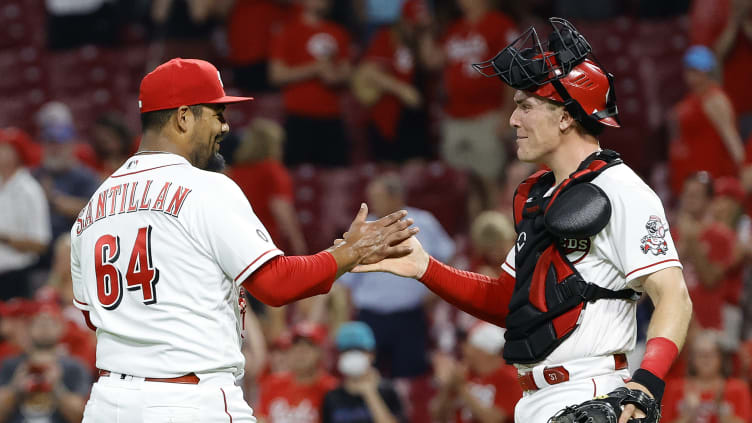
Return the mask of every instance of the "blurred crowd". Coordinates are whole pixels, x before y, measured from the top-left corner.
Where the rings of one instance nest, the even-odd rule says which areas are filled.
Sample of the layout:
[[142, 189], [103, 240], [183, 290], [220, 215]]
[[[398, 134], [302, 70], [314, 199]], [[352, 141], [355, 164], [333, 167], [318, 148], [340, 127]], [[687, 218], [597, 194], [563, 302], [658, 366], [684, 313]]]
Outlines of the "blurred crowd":
[[[317, 192], [295, 186], [316, 174], [357, 182], [355, 204], [366, 201], [374, 219], [404, 207], [422, 230], [417, 236], [431, 256], [459, 267], [497, 277], [516, 236], [511, 217], [511, 201], [516, 185], [537, 168], [515, 160], [514, 129], [508, 126], [513, 94], [496, 79], [483, 78], [470, 65], [491, 58], [529, 25], [553, 14], [579, 21], [605, 21], [627, 15], [640, 19], [667, 19], [684, 16], [689, 22], [688, 39], [675, 80], [684, 96], [661, 116], [662, 143], [651, 147], [661, 159], [642, 176], [662, 195], [695, 309], [687, 345], [672, 369], [664, 401], [663, 422], [752, 422], [752, 86], [752, 0], [618, 1], [364, 0], [66, 0], [37, 1], [46, 11], [45, 55], [96, 44], [105, 49], [138, 42], [146, 46], [140, 61], [144, 74], [162, 61], [175, 56], [204, 58], [217, 64], [227, 88], [255, 96], [258, 105], [247, 124], [234, 126], [230, 112], [231, 134], [220, 144], [228, 165], [225, 173], [238, 183], [276, 243], [289, 254], [309, 254], [320, 247], [305, 226], [322, 227], [334, 217], [325, 213], [304, 216], [299, 205]], [[522, 396], [515, 369], [502, 361], [503, 329], [476, 320], [436, 297], [419, 282], [384, 274], [345, 274], [330, 293], [281, 308], [267, 307], [249, 296], [245, 314], [246, 398], [263, 422], [512, 422], [515, 402]], [[100, 183], [139, 147], [138, 128], [129, 117], [135, 110], [100, 109], [95, 117], [78, 114], [65, 102], [53, 100], [25, 113], [29, 120], [0, 124], [0, 422], [79, 422], [96, 372], [94, 333], [72, 304], [69, 231], [76, 216]], [[420, 191], [404, 175], [434, 174], [445, 167], [459, 181], [460, 202], [448, 186], [437, 186], [439, 202], [420, 202]], [[638, 303], [638, 344], [628, 364], [638, 366], [652, 307], [648, 299]], [[5, 18], [24, 9], [12, 1], [0, 7]], [[339, 209], [338, 194], [319, 200]]]

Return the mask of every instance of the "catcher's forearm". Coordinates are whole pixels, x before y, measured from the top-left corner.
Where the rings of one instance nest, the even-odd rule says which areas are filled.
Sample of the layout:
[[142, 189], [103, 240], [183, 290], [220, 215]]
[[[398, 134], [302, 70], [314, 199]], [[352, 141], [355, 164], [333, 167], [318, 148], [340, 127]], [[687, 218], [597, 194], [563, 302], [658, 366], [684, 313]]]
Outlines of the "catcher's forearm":
[[661, 401], [665, 385], [664, 379], [684, 343], [691, 316], [692, 306], [680, 268], [675, 267], [663, 269], [647, 276], [643, 282], [643, 286], [655, 305], [655, 309], [648, 328], [648, 340], [645, 353], [640, 368], [633, 374], [632, 381], [645, 387], [657, 401]]
[[446, 265], [431, 257], [428, 266], [420, 281], [435, 293], [461, 310], [481, 319], [500, 326], [504, 326], [505, 319], [508, 312], [508, 307], [514, 287], [515, 278], [505, 272], [497, 279], [476, 273], [459, 270]]
[[648, 329], [647, 335], [648, 339], [659, 337], [667, 338], [674, 342], [679, 350], [683, 347], [692, 313], [692, 304], [681, 271], [678, 267], [671, 267], [656, 272], [648, 276], [643, 284], [655, 307]]

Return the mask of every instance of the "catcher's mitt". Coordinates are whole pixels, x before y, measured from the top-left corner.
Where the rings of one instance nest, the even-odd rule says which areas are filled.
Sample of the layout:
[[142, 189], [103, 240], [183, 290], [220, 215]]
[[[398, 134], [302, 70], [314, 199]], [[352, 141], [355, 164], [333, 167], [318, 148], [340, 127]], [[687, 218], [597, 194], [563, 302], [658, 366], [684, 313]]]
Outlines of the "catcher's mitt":
[[621, 387], [604, 396], [597, 397], [577, 405], [567, 407], [561, 410], [548, 420], [548, 423], [617, 423], [623, 408], [628, 404], [633, 404], [647, 415], [643, 418], [634, 418], [629, 421], [633, 423], [657, 423], [661, 416], [659, 403], [648, 395], [641, 391]]

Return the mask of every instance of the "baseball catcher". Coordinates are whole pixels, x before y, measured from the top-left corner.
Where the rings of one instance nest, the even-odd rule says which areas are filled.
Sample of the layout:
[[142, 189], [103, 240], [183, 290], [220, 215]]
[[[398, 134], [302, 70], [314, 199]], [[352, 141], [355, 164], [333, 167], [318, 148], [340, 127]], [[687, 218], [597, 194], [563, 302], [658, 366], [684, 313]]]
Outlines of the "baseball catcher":
[[[598, 61], [585, 37], [565, 19], [549, 18], [551, 33], [541, 38], [533, 27], [488, 61], [473, 66], [486, 77], [497, 77], [516, 90], [514, 97], [516, 107], [509, 120], [516, 133], [516, 153], [520, 160], [546, 166], [519, 184], [514, 196], [513, 211], [517, 241], [506, 257], [498, 279], [457, 270], [429, 256], [415, 238], [405, 242], [413, 248], [407, 256], [358, 267], [354, 271], [386, 271], [420, 280], [439, 296], [472, 315], [506, 328], [503, 357], [518, 368], [518, 382], [525, 394], [515, 407], [515, 423], [597, 423], [658, 422], [666, 374], [684, 343], [692, 308], [660, 198], [615, 152], [601, 147], [598, 137], [605, 128], [620, 128], [613, 75]], [[655, 305], [648, 329], [644, 356], [637, 370], [630, 373], [626, 355], [636, 344], [636, 298], [646, 293]]]

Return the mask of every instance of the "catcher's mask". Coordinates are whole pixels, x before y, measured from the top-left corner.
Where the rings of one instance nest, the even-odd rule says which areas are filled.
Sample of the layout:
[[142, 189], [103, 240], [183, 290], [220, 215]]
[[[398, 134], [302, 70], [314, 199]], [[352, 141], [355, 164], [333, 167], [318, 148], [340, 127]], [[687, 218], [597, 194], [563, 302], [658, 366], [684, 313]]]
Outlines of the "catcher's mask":
[[613, 75], [607, 72], [594, 56], [590, 45], [571, 23], [561, 18], [552, 17], [548, 20], [553, 29], [546, 42], [542, 43], [536, 31], [532, 26], [513, 42], [490, 60], [472, 65], [476, 71], [487, 77], [499, 76], [507, 85], [563, 104], [568, 112], [589, 132], [596, 135], [603, 131], [603, 125], [620, 127], [614, 87]]

